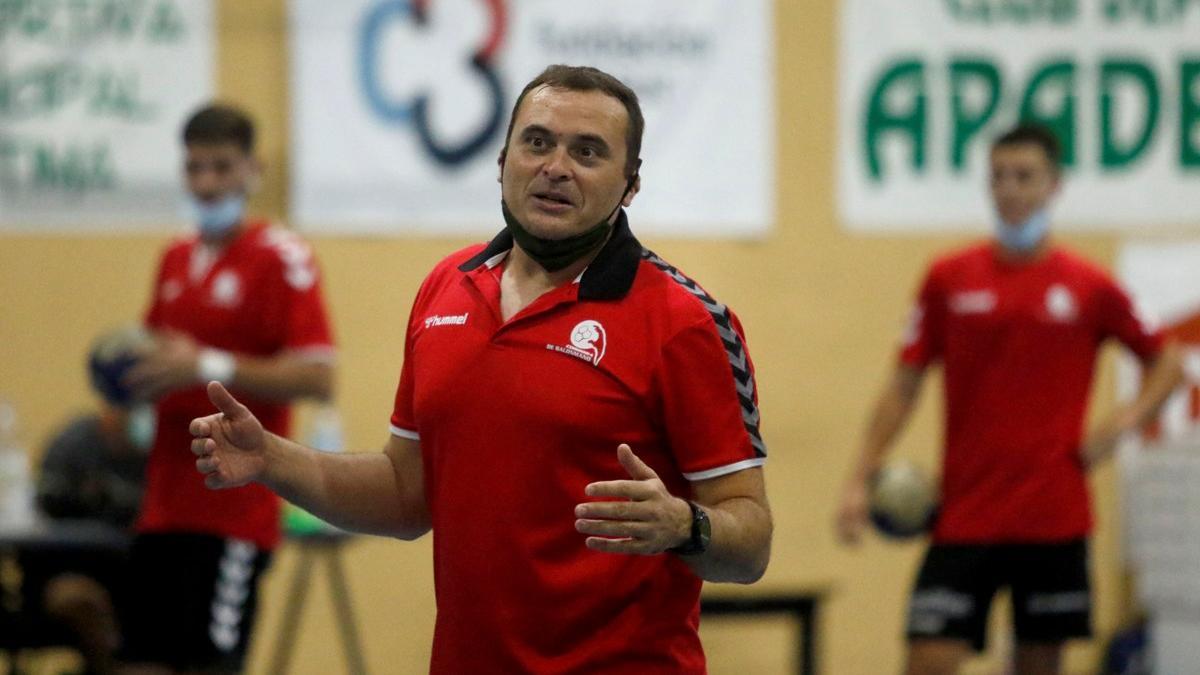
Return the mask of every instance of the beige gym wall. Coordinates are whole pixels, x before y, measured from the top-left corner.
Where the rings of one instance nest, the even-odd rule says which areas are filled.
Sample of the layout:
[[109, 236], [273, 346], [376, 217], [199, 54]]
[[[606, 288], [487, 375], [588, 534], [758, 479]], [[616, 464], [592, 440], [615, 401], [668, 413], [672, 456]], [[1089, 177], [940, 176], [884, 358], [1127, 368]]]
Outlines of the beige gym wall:
[[[833, 200], [836, 0], [777, 0], [778, 211], [774, 235], [761, 242], [699, 242], [649, 239], [645, 242], [741, 314], [758, 373], [764, 432], [771, 454], [766, 471], [776, 523], [774, 553], [767, 577], [755, 587], [716, 591], [759, 593], [826, 586], [832, 590], [823, 622], [821, 655], [831, 675], [873, 675], [898, 671], [902, 656], [901, 625], [904, 602], [920, 546], [869, 540], [856, 551], [837, 547], [830, 526], [838, 492], [867, 411], [888, 370], [910, 295], [929, 256], [965, 239], [921, 237], [864, 237], [847, 234], [838, 224]], [[35, 449], [68, 414], [93, 405], [82, 366], [87, 343], [100, 330], [141, 316], [158, 251], [168, 236], [42, 236], [21, 234], [0, 236], [0, 393], [19, 406], [26, 442]], [[378, 449], [385, 440], [409, 303], [423, 275], [441, 255], [469, 242], [452, 239], [319, 238], [315, 240], [341, 353], [337, 395], [352, 448]], [[288, 143], [286, 14], [283, 0], [220, 0], [218, 93], [252, 112], [260, 124], [267, 175], [255, 205], [259, 212], [275, 216], [286, 214]], [[347, 551], [350, 580], [371, 673], [418, 673], [426, 668], [434, 616], [429, 537], [415, 544], [363, 538]], [[792, 632], [786, 620], [715, 621], [703, 628], [712, 673], [784, 673], [790, 668]], [[1096, 625], [1101, 635], [1111, 632], [1123, 615], [1112, 469], [1104, 468], [1096, 476], [1099, 527], [1093, 551], [1100, 602]], [[307, 674], [344, 672], [326, 579], [317, 575], [291, 672]], [[268, 578], [250, 671], [265, 674], [295, 560], [295, 549], [285, 546]], [[936, 464], [940, 389], [931, 377], [921, 408], [897, 452]], [[1097, 261], [1111, 263], [1116, 242], [1109, 236], [1068, 240]], [[1087, 643], [1071, 652], [1071, 672], [1091, 672], [1099, 649]], [[1111, 387], [1107, 357], [1095, 409], [1106, 409]], [[995, 672], [999, 662], [993, 657], [973, 664], [973, 672]], [[630, 215], [636, 231], [636, 203]]]

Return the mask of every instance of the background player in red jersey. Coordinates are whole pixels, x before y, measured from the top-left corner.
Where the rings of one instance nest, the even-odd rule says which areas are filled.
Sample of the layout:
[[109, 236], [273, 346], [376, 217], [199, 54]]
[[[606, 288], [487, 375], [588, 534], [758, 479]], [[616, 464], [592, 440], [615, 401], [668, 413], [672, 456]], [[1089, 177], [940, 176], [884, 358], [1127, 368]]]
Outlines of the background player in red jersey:
[[303, 397], [326, 398], [331, 394], [333, 349], [316, 266], [309, 246], [288, 230], [245, 216], [246, 199], [258, 177], [253, 123], [242, 111], [216, 104], [196, 112], [184, 126], [185, 176], [197, 226], [196, 234], [171, 243], [162, 257], [145, 324], [158, 334], [157, 348], [130, 370], [124, 381], [141, 400], [156, 400], [157, 432], [148, 462], [145, 494], [136, 527], [130, 565], [134, 596], [122, 612], [125, 662], [144, 664], [143, 670], [235, 672], [241, 668], [254, 618], [258, 580], [280, 538], [278, 498], [263, 486], [247, 486], [219, 496], [207, 490], [195, 471], [187, 425], [192, 418], [209, 410], [203, 384], [216, 379], [240, 394], [268, 430], [286, 436], [289, 428], [289, 401]]
[[638, 193], [642, 118], [635, 94], [613, 77], [592, 68], [551, 66], [519, 95], [499, 162], [505, 229], [488, 244], [472, 246], [445, 259], [424, 281], [410, 314], [404, 361], [384, 453], [325, 456], [263, 431], [255, 417], [216, 382], [208, 388], [219, 413], [192, 422], [197, 467], [215, 489], [259, 481], [324, 519], [350, 529], [414, 539], [433, 529], [437, 611], [431, 669], [435, 673], [514, 672], [703, 673], [706, 667], [697, 629], [701, 580], [753, 582], [766, 570], [772, 527], [761, 473], [766, 451], [758, 430], [756, 387], [740, 326], [731, 311], [634, 239], [623, 209]]
[[[836, 526], [843, 541], [856, 542], [867, 520], [868, 483], [914, 407], [926, 366], [940, 360], [945, 380], [945, 442], [941, 509], [908, 611], [908, 674], [954, 673], [973, 648], [982, 649], [989, 605], [999, 587], [1011, 588], [1017, 641], [1017, 673], [1056, 673], [1064, 641], [1090, 633], [1090, 589], [1087, 571], [1087, 539], [1092, 525], [1085, 470], [1110, 455], [1121, 435], [1148, 423], [1181, 378], [1178, 351], [1138, 317], [1128, 297], [1104, 271], [1049, 240], [1049, 206], [1060, 185], [1059, 146], [1053, 134], [1037, 126], [1019, 126], [995, 141], [990, 154], [991, 192], [997, 217], [995, 240], [941, 257], [931, 267], [923, 283], [897, 367], [871, 416], [858, 459], [845, 488]], [[1142, 361], [1146, 374], [1138, 398], [1110, 413], [1081, 443], [1086, 407], [1098, 346], [1107, 338], [1117, 338]]]

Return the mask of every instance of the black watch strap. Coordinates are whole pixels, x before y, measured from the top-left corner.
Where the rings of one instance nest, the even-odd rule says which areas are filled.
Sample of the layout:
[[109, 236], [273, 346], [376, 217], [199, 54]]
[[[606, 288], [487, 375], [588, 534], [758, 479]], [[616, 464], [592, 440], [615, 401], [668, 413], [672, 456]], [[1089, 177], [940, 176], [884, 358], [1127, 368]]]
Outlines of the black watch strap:
[[693, 501], [687, 499], [692, 515], [692, 525], [689, 539], [682, 544], [667, 550], [673, 553], [687, 555], [703, 553], [708, 549], [711, 538], [711, 524], [707, 513], [700, 505]]

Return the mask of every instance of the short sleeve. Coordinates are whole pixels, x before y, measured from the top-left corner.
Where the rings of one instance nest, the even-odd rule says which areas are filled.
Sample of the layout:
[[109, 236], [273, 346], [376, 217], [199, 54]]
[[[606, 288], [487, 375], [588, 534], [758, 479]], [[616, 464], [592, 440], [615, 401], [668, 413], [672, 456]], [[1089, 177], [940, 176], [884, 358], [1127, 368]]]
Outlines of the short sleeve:
[[1165, 337], [1160, 328], [1152, 325], [1141, 317], [1127, 293], [1106, 276], [1102, 281], [1099, 320], [1100, 338], [1114, 337], [1121, 342], [1140, 359], [1144, 361], [1154, 359], [1162, 349]]
[[309, 245], [293, 233], [281, 230], [271, 233], [270, 241], [272, 248], [278, 253], [279, 266], [276, 272], [275, 287], [276, 299], [267, 306], [282, 310], [282, 316], [275, 317], [277, 324], [283, 327], [281, 348], [290, 352], [301, 352], [310, 353], [317, 358], [331, 358], [333, 354], [333, 339], [322, 291], [322, 281], [319, 268]]
[[393, 410], [390, 420], [390, 430], [393, 435], [414, 440], [419, 440], [419, 431], [416, 423], [414, 407], [415, 383], [415, 370], [414, 351], [417, 323], [414, 318], [421, 315], [420, 309], [430, 283], [430, 278], [426, 278], [414, 299], [410, 312], [406, 332], [404, 353], [400, 376], [395, 396]]
[[923, 369], [931, 363], [941, 358], [944, 342], [944, 327], [945, 305], [943, 294], [937, 281], [935, 272], [932, 268], [927, 274], [921, 286], [916, 299], [910, 311], [902, 338], [899, 359], [904, 364]]
[[318, 274], [318, 278], [308, 289], [298, 289], [289, 285], [288, 291], [290, 311], [287, 320], [287, 332], [285, 340], [285, 348], [290, 351], [299, 351], [310, 352], [316, 355], [324, 354], [333, 355], [333, 340]]
[[410, 325], [406, 341], [404, 357], [400, 377], [395, 396], [393, 410], [390, 421], [390, 430], [393, 435], [414, 440], [420, 439], [415, 420], [413, 400], [414, 396], [414, 379], [411, 343], [411, 334], [412, 330]]
[[762, 465], [765, 461], [766, 451], [759, 430], [759, 411], [754, 370], [740, 325], [734, 315], [726, 310], [722, 316], [713, 315], [680, 331], [662, 346], [660, 376], [665, 429], [671, 451], [684, 476], [691, 481], [703, 480]]

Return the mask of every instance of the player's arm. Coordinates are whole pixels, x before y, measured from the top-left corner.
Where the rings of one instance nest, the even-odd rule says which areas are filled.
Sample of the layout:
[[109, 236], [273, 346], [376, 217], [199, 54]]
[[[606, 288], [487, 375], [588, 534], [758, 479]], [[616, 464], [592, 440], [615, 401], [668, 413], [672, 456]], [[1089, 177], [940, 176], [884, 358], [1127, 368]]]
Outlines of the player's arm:
[[344, 529], [411, 540], [420, 537], [430, 529], [430, 518], [425, 499], [421, 455], [418, 441], [391, 435], [382, 453], [344, 454], [318, 452], [263, 430], [258, 420], [221, 385], [215, 382], [208, 385], [208, 396], [220, 413], [193, 420], [190, 426], [197, 469], [206, 476], [206, 486], [215, 489], [239, 486], [259, 481], [283, 497], [328, 522]]
[[173, 391], [203, 385], [213, 380], [259, 400], [287, 402], [302, 398], [328, 399], [332, 396], [333, 360], [330, 334], [317, 268], [308, 246], [292, 235], [279, 231], [269, 237], [278, 267], [275, 274], [268, 274], [257, 284], [254, 292], [262, 301], [255, 319], [259, 325], [278, 327], [281, 347], [269, 355], [253, 355], [222, 350], [198, 342], [191, 334], [163, 328], [160, 303], [156, 300], [146, 318], [146, 325], [157, 331], [154, 349], [143, 355], [125, 377], [125, 383], [140, 399], [153, 400]]
[[857, 543], [868, 518], [868, 499], [870, 478], [880, 467], [898, 435], [910, 417], [918, 399], [925, 370], [902, 362], [896, 369], [879, 397], [869, 418], [856, 460], [843, 491], [837, 516], [836, 528], [841, 540], [846, 543]]
[[[705, 553], [680, 556], [696, 574], [707, 581], [749, 583], [756, 581], [764, 574], [769, 560], [773, 529], [773, 521], [766, 495], [762, 467], [755, 467], [722, 476], [693, 483], [694, 501], [704, 509], [711, 525], [711, 539], [709, 548]], [[682, 544], [690, 538], [692, 518], [689, 507], [685, 515], [683, 538], [677, 543]]]
[[124, 383], [141, 399], [152, 400], [172, 391], [195, 386], [214, 380], [258, 399], [284, 402], [307, 397], [325, 400], [331, 396], [333, 375], [332, 351], [315, 352], [303, 350], [285, 350], [269, 357], [259, 357], [206, 348], [198, 344], [187, 334], [165, 331], [157, 337], [155, 349], [144, 356], [125, 376]]
[[[617, 498], [621, 501], [592, 501], [578, 504], [575, 511], [577, 531], [589, 535], [585, 541], [589, 549], [611, 553], [652, 555], [669, 551], [691, 541], [693, 516], [688, 502], [671, 494], [655, 472], [638, 457], [628, 445], [620, 444], [617, 457], [631, 479], [598, 482], [587, 485], [586, 496], [596, 498]], [[680, 556], [696, 574], [707, 581], [752, 583], [763, 576], [769, 561], [773, 522], [766, 496], [762, 467], [752, 467], [714, 478], [697, 481], [692, 484], [694, 500], [704, 511], [710, 524], [711, 534], [707, 551]]]
[[[229, 378], [228, 386], [260, 399], [284, 402], [300, 398], [331, 399], [333, 384], [333, 369], [332, 352], [319, 355], [302, 351], [286, 351], [271, 357], [255, 357], [237, 354], [228, 354], [228, 358], [232, 359], [232, 374]], [[197, 369], [200, 383], [208, 381], [204, 366], [200, 365]], [[202, 352], [199, 357], [201, 365], [208, 354]]]
[[[758, 416], [753, 364], [745, 348], [743, 333], [735, 315], [729, 314], [730, 325], [720, 330], [707, 312], [663, 344], [658, 374], [661, 389], [663, 426], [675, 461], [671, 469], [691, 476], [690, 495], [708, 520], [711, 533], [707, 548], [680, 554], [696, 574], [709, 581], [751, 583], [762, 577], [769, 560], [773, 523], [763, 484], [765, 450], [757, 434]], [[586, 486], [585, 495], [593, 500], [576, 505], [576, 530], [588, 536], [584, 541], [590, 549], [613, 553], [655, 555], [692, 543], [693, 516], [689, 502], [670, 493], [655, 471], [634, 454], [637, 449], [620, 443], [617, 458], [629, 479], [594, 482]], [[735, 333], [740, 349], [732, 354], [726, 342], [729, 330]]]
[[347, 530], [411, 540], [420, 537], [430, 530], [430, 520], [424, 496], [423, 473], [419, 442], [392, 435], [381, 453], [346, 454], [318, 452], [277, 436], [272, 436], [271, 458], [261, 481], [282, 497], [332, 524]]
[[1168, 341], [1155, 356], [1142, 362], [1144, 375], [1138, 395], [1131, 401], [1114, 409], [1089, 435], [1081, 451], [1081, 458], [1085, 466], [1090, 467], [1102, 461], [1113, 453], [1122, 435], [1140, 429], [1150, 423], [1174, 390], [1183, 380], [1182, 350], [1175, 341]]

